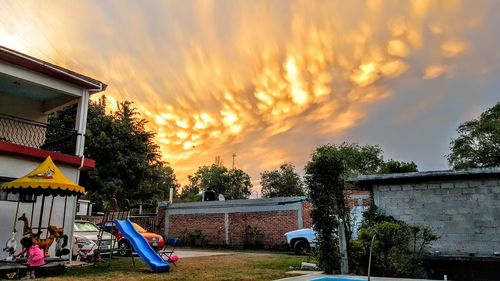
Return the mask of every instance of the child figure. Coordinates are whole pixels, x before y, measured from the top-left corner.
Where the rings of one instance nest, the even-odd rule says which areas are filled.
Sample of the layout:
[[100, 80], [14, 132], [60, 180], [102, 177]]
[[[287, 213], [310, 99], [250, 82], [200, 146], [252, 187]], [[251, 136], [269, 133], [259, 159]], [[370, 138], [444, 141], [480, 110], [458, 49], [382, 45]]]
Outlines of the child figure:
[[23, 237], [20, 242], [23, 248], [21, 252], [13, 256], [18, 257], [28, 253], [27, 266], [28, 271], [25, 277], [21, 278], [22, 280], [31, 279], [35, 279], [35, 272], [40, 266], [45, 264], [44, 255], [43, 251], [39, 247], [39, 246], [34, 244], [33, 239], [28, 237]]

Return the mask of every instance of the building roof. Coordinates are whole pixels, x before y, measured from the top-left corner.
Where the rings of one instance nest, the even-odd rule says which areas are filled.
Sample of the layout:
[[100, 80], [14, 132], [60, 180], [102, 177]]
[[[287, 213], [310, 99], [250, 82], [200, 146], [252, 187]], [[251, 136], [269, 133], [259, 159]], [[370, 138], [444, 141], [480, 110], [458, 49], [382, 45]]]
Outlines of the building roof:
[[500, 177], [500, 168], [476, 168], [478, 169], [460, 170], [454, 170], [432, 171], [404, 173], [387, 174], [363, 175], [349, 178], [348, 181], [355, 183], [357, 187], [365, 188], [370, 187], [376, 184], [384, 184], [399, 183], [416, 182], [438, 180], [476, 179], [483, 178]]
[[0, 61], [4, 61], [8, 63], [34, 71], [60, 80], [92, 90], [91, 93], [103, 91], [106, 89], [107, 85], [100, 81], [64, 68], [13, 50], [0, 45]]

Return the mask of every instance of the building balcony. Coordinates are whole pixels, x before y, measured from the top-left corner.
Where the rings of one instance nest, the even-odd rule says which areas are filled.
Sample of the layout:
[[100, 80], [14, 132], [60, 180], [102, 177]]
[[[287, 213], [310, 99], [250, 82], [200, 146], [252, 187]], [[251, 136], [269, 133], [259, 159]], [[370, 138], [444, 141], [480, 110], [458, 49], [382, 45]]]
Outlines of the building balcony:
[[64, 154], [75, 155], [76, 140], [77, 134], [76, 130], [71, 130], [64, 128], [53, 127], [47, 124], [35, 121], [12, 116], [4, 114], [0, 114], [0, 141], [11, 143], [28, 147], [41, 149], [47, 151], [63, 153]]

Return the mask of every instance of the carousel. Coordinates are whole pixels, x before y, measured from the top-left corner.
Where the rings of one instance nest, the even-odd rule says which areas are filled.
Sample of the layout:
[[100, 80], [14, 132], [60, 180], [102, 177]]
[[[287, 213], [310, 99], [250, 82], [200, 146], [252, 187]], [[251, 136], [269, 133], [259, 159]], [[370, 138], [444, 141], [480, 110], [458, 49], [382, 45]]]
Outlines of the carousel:
[[[68, 234], [66, 231], [71, 231], [71, 226], [65, 231], [65, 225], [67, 209], [68, 199], [73, 196], [77, 197], [84, 194], [85, 189], [64, 176], [49, 156], [36, 169], [24, 176], [15, 180], [0, 185], [0, 189], [8, 193], [18, 195], [17, 206], [15, 214], [12, 220], [12, 236], [7, 241], [3, 250], [8, 253], [8, 257], [1, 262], [19, 265], [26, 260], [21, 259], [15, 260], [12, 256], [21, 249], [19, 242], [22, 237], [29, 237], [45, 252], [47, 265], [52, 261], [68, 260], [65, 256], [69, 256], [68, 241]], [[53, 221], [54, 202], [55, 198], [60, 196], [64, 198], [64, 203], [62, 221]], [[23, 198], [32, 198], [30, 212], [20, 214], [19, 207]], [[23, 223], [22, 232], [18, 232], [16, 227], [19, 222]], [[49, 249], [55, 244], [55, 256], [51, 256]], [[60, 212], [62, 206], [56, 206], [56, 209]], [[35, 204], [38, 200], [42, 201], [38, 204]]]

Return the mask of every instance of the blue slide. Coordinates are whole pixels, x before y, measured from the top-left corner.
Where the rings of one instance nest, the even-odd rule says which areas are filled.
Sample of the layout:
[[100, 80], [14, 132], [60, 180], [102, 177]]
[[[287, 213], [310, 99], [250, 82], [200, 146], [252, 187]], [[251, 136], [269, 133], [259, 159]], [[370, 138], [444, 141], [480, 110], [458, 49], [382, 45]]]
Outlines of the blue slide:
[[134, 249], [145, 263], [155, 272], [168, 272], [170, 267], [169, 263], [164, 261], [153, 249], [142, 235], [135, 230], [131, 221], [127, 219], [128, 220], [115, 220], [115, 223], [118, 229], [125, 238], [130, 242]]

